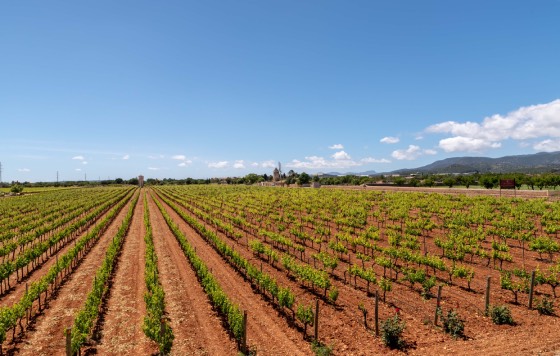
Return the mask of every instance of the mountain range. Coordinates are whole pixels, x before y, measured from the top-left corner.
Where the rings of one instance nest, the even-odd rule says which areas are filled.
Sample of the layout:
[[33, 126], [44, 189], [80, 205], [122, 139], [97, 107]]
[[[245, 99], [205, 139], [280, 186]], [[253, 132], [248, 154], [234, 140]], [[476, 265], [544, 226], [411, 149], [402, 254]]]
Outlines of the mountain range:
[[347, 173], [343, 174], [335, 172], [326, 173], [325, 175], [347, 175], [345, 174], [362, 175], [398, 174], [405, 175], [415, 173], [435, 174], [442, 173], [471, 173], [475, 172], [484, 173], [537, 173], [560, 172], [560, 151], [554, 152], [542, 152], [534, 154], [505, 156], [497, 158], [481, 157], [454, 157], [436, 161], [432, 163], [418, 168], [402, 169], [390, 172], [378, 173], [374, 171], [369, 171], [358, 173]]

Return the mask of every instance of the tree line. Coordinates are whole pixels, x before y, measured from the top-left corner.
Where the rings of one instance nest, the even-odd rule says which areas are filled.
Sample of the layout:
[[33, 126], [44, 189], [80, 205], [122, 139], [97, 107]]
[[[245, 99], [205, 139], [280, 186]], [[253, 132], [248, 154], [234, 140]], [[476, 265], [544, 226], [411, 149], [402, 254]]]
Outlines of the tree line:
[[[346, 185], [350, 186], [369, 185], [390, 185], [416, 187], [462, 187], [469, 188], [473, 186], [483, 187], [487, 189], [499, 188], [500, 180], [505, 179], [514, 179], [516, 188], [522, 188], [536, 190], [548, 189], [553, 190], [560, 186], [560, 174], [554, 173], [529, 174], [521, 173], [484, 173], [462, 174], [412, 174], [407, 176], [397, 175], [375, 175], [369, 176], [347, 175], [337, 176], [309, 174], [305, 172], [298, 173], [292, 170], [285, 174], [281, 174], [282, 183], [286, 185], [306, 185], [316, 181], [322, 185]], [[250, 173], [241, 177], [207, 178], [203, 179], [189, 178], [178, 179], [168, 178], [160, 179], [148, 178], [144, 184], [151, 185], [175, 185], [214, 184], [251, 185], [263, 182], [272, 182], [273, 175]], [[97, 181], [79, 181], [23, 183], [15, 181], [10, 184], [4, 182], [3, 187], [37, 187], [58, 186], [62, 187], [75, 186], [116, 185], [138, 185], [138, 178], [134, 177], [128, 180], [120, 178]]]

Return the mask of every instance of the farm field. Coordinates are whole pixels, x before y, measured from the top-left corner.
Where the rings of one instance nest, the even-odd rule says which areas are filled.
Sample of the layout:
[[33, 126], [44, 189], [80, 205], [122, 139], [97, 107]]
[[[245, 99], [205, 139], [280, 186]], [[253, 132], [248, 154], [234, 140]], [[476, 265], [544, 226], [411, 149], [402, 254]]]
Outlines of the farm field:
[[[317, 331], [319, 344], [336, 355], [413, 354], [553, 354], [560, 351], [560, 323], [556, 315], [541, 315], [538, 309], [547, 303], [558, 310], [557, 287], [560, 283], [560, 203], [539, 199], [362, 190], [210, 186], [156, 186], [139, 189], [115, 187], [47, 191], [0, 200], [0, 338], [4, 354], [45, 355], [72, 353], [93, 354], [155, 354], [159, 351], [174, 354], [236, 355], [241, 349], [261, 355], [312, 355], [318, 351], [313, 339]], [[396, 315], [406, 324], [399, 349], [389, 349], [376, 334], [374, 305], [377, 292], [379, 325]], [[496, 325], [486, 313], [485, 296], [489, 276], [489, 307], [506, 306], [511, 312], [514, 325]], [[464, 332], [456, 337], [444, 332], [444, 320], [453, 310], [464, 323]], [[439, 316], [435, 325], [438, 288], [441, 292]], [[319, 308], [317, 330], [314, 324], [317, 304]], [[529, 309], [531, 283], [534, 289]]]

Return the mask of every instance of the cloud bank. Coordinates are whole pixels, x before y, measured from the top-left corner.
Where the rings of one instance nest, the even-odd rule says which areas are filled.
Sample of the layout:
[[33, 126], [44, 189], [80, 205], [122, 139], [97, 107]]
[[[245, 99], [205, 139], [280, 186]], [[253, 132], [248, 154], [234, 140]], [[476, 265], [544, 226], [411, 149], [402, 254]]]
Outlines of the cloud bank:
[[397, 137], [391, 137], [387, 136], [389, 137], [385, 137], [380, 140], [381, 143], [392, 144], [394, 144], [400, 142], [400, 139]]
[[406, 149], [396, 150], [392, 152], [392, 157], [398, 160], [414, 160], [418, 158], [423, 155], [434, 155], [438, 153], [434, 150], [430, 149], [423, 149], [416, 145], [411, 145]]
[[425, 130], [429, 133], [439, 133], [452, 135], [439, 141], [439, 147], [446, 152], [457, 152], [461, 151], [472, 152], [479, 152], [489, 149], [500, 148], [503, 140], [512, 139], [524, 144], [531, 140], [530, 144], [537, 151], [555, 151], [560, 149], [560, 98], [549, 103], [522, 107], [505, 115], [497, 114], [483, 119], [481, 123], [468, 121], [464, 122], [448, 121], [432, 125]]

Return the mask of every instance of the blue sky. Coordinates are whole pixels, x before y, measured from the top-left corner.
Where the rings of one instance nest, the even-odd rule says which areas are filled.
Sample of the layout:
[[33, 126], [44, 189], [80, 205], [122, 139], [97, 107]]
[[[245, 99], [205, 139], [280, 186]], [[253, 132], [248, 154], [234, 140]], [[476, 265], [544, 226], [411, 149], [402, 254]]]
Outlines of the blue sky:
[[61, 180], [128, 178], [141, 174], [154, 178], [215, 177], [270, 173], [279, 160], [285, 171], [309, 172], [387, 171], [421, 166], [443, 158], [457, 156], [499, 156], [560, 150], [560, 0], [516, 1], [321, 1], [229, 1], [7, 1], [0, 3], [0, 158], [3, 181], [54, 181], [58, 170]]

